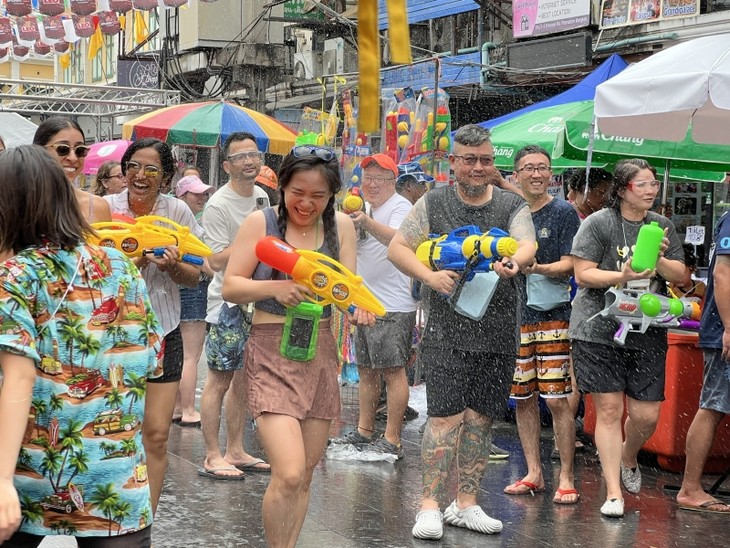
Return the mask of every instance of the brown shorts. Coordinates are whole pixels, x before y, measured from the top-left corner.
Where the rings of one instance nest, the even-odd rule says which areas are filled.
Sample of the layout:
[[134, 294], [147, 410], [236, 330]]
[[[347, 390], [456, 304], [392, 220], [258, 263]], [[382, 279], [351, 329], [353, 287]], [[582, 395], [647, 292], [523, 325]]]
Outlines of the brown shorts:
[[334, 338], [329, 327], [329, 320], [321, 320], [320, 325], [315, 358], [310, 361], [294, 361], [281, 356], [279, 349], [284, 325], [272, 323], [258, 324], [253, 325], [245, 349], [246, 396], [250, 414], [254, 419], [264, 413], [271, 413], [287, 415], [299, 419], [313, 418], [330, 420], [340, 418], [340, 395], [337, 377], [338, 369], [338, 355]]

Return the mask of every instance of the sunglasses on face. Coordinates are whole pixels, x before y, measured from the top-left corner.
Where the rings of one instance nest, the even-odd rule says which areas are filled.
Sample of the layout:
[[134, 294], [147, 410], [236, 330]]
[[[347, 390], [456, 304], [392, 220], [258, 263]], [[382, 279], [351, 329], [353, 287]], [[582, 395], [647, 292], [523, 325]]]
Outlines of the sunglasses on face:
[[129, 161], [126, 165], [126, 169], [127, 173], [136, 173], [141, 170], [143, 170], [143, 176], [150, 178], [159, 176], [161, 173], [161, 169], [155, 166], [151, 165], [142, 166], [137, 162], [133, 161]]
[[228, 161], [232, 163], [237, 163], [243, 161], [253, 161], [260, 160], [262, 156], [262, 153], [258, 151], [251, 151], [247, 152], [243, 152], [228, 156]]
[[292, 154], [297, 158], [304, 158], [313, 155], [326, 162], [328, 162], [336, 158], [335, 152], [328, 148], [313, 146], [297, 146], [292, 149]]
[[67, 144], [61, 144], [57, 144], [47, 145], [47, 148], [54, 148], [56, 154], [60, 157], [64, 157], [68, 156], [71, 152], [73, 150], [76, 157], [80, 158], [84, 158], [89, 153], [90, 147], [83, 145], [79, 145], [72, 147]]

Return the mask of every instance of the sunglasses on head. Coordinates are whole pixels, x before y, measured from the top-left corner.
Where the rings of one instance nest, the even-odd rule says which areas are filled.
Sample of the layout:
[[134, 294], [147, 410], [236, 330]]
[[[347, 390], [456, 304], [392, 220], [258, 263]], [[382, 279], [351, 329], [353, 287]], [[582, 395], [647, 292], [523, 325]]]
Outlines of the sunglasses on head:
[[292, 149], [292, 154], [297, 158], [304, 158], [310, 156], [315, 156], [324, 161], [328, 162], [336, 158], [336, 155], [334, 151], [328, 148], [313, 146], [297, 146]]
[[69, 155], [72, 149], [73, 149], [75, 155], [79, 158], [84, 158], [89, 153], [90, 147], [83, 145], [79, 145], [72, 147], [69, 145], [60, 143], [58, 144], [47, 145], [48, 148], [54, 148], [57, 155], [61, 157], [65, 157]]

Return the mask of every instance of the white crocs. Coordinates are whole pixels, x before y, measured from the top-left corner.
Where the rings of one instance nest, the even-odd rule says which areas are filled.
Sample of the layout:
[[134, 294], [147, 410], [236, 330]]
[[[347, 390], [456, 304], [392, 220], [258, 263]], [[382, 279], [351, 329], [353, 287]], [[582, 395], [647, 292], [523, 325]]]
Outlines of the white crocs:
[[483, 511], [479, 505], [475, 505], [463, 510], [459, 509], [454, 500], [444, 512], [444, 521], [450, 525], [469, 529], [478, 532], [488, 534], [495, 534], [502, 531], [503, 525], [501, 521], [491, 518]]
[[613, 517], [618, 518], [624, 516], [624, 500], [615, 498], [606, 501], [601, 507], [600, 511], [603, 516], [609, 517]]
[[412, 530], [412, 536], [416, 538], [438, 540], [443, 536], [443, 518], [440, 510], [420, 510], [416, 517], [416, 522]]

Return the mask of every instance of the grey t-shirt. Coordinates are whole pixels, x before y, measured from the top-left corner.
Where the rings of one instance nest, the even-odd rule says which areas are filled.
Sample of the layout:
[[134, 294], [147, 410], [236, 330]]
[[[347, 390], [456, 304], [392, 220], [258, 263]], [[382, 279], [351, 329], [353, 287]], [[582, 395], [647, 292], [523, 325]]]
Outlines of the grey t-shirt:
[[[668, 228], [669, 247], [664, 254], [667, 259], [685, 262], [682, 246], [673, 224], [669, 219], [650, 211], [642, 222], [625, 221], [615, 209], [606, 208], [591, 215], [583, 221], [573, 241], [572, 255], [598, 264], [599, 269], [609, 271], [621, 271], [625, 262], [631, 259], [639, 230], [643, 224], [655, 221], [663, 228]], [[570, 320], [569, 338], [608, 345], [614, 345], [613, 338], [619, 326], [618, 322], [610, 318], [601, 316], [590, 319], [605, 307], [605, 289], [580, 288], [573, 302]], [[650, 338], [654, 342], [665, 341], [667, 330], [660, 328], [649, 328], [646, 334], [628, 333], [625, 347], [629, 349], [639, 349], [646, 348]], [[651, 280], [650, 291], [662, 294], [666, 293], [663, 279], [656, 277]]]

